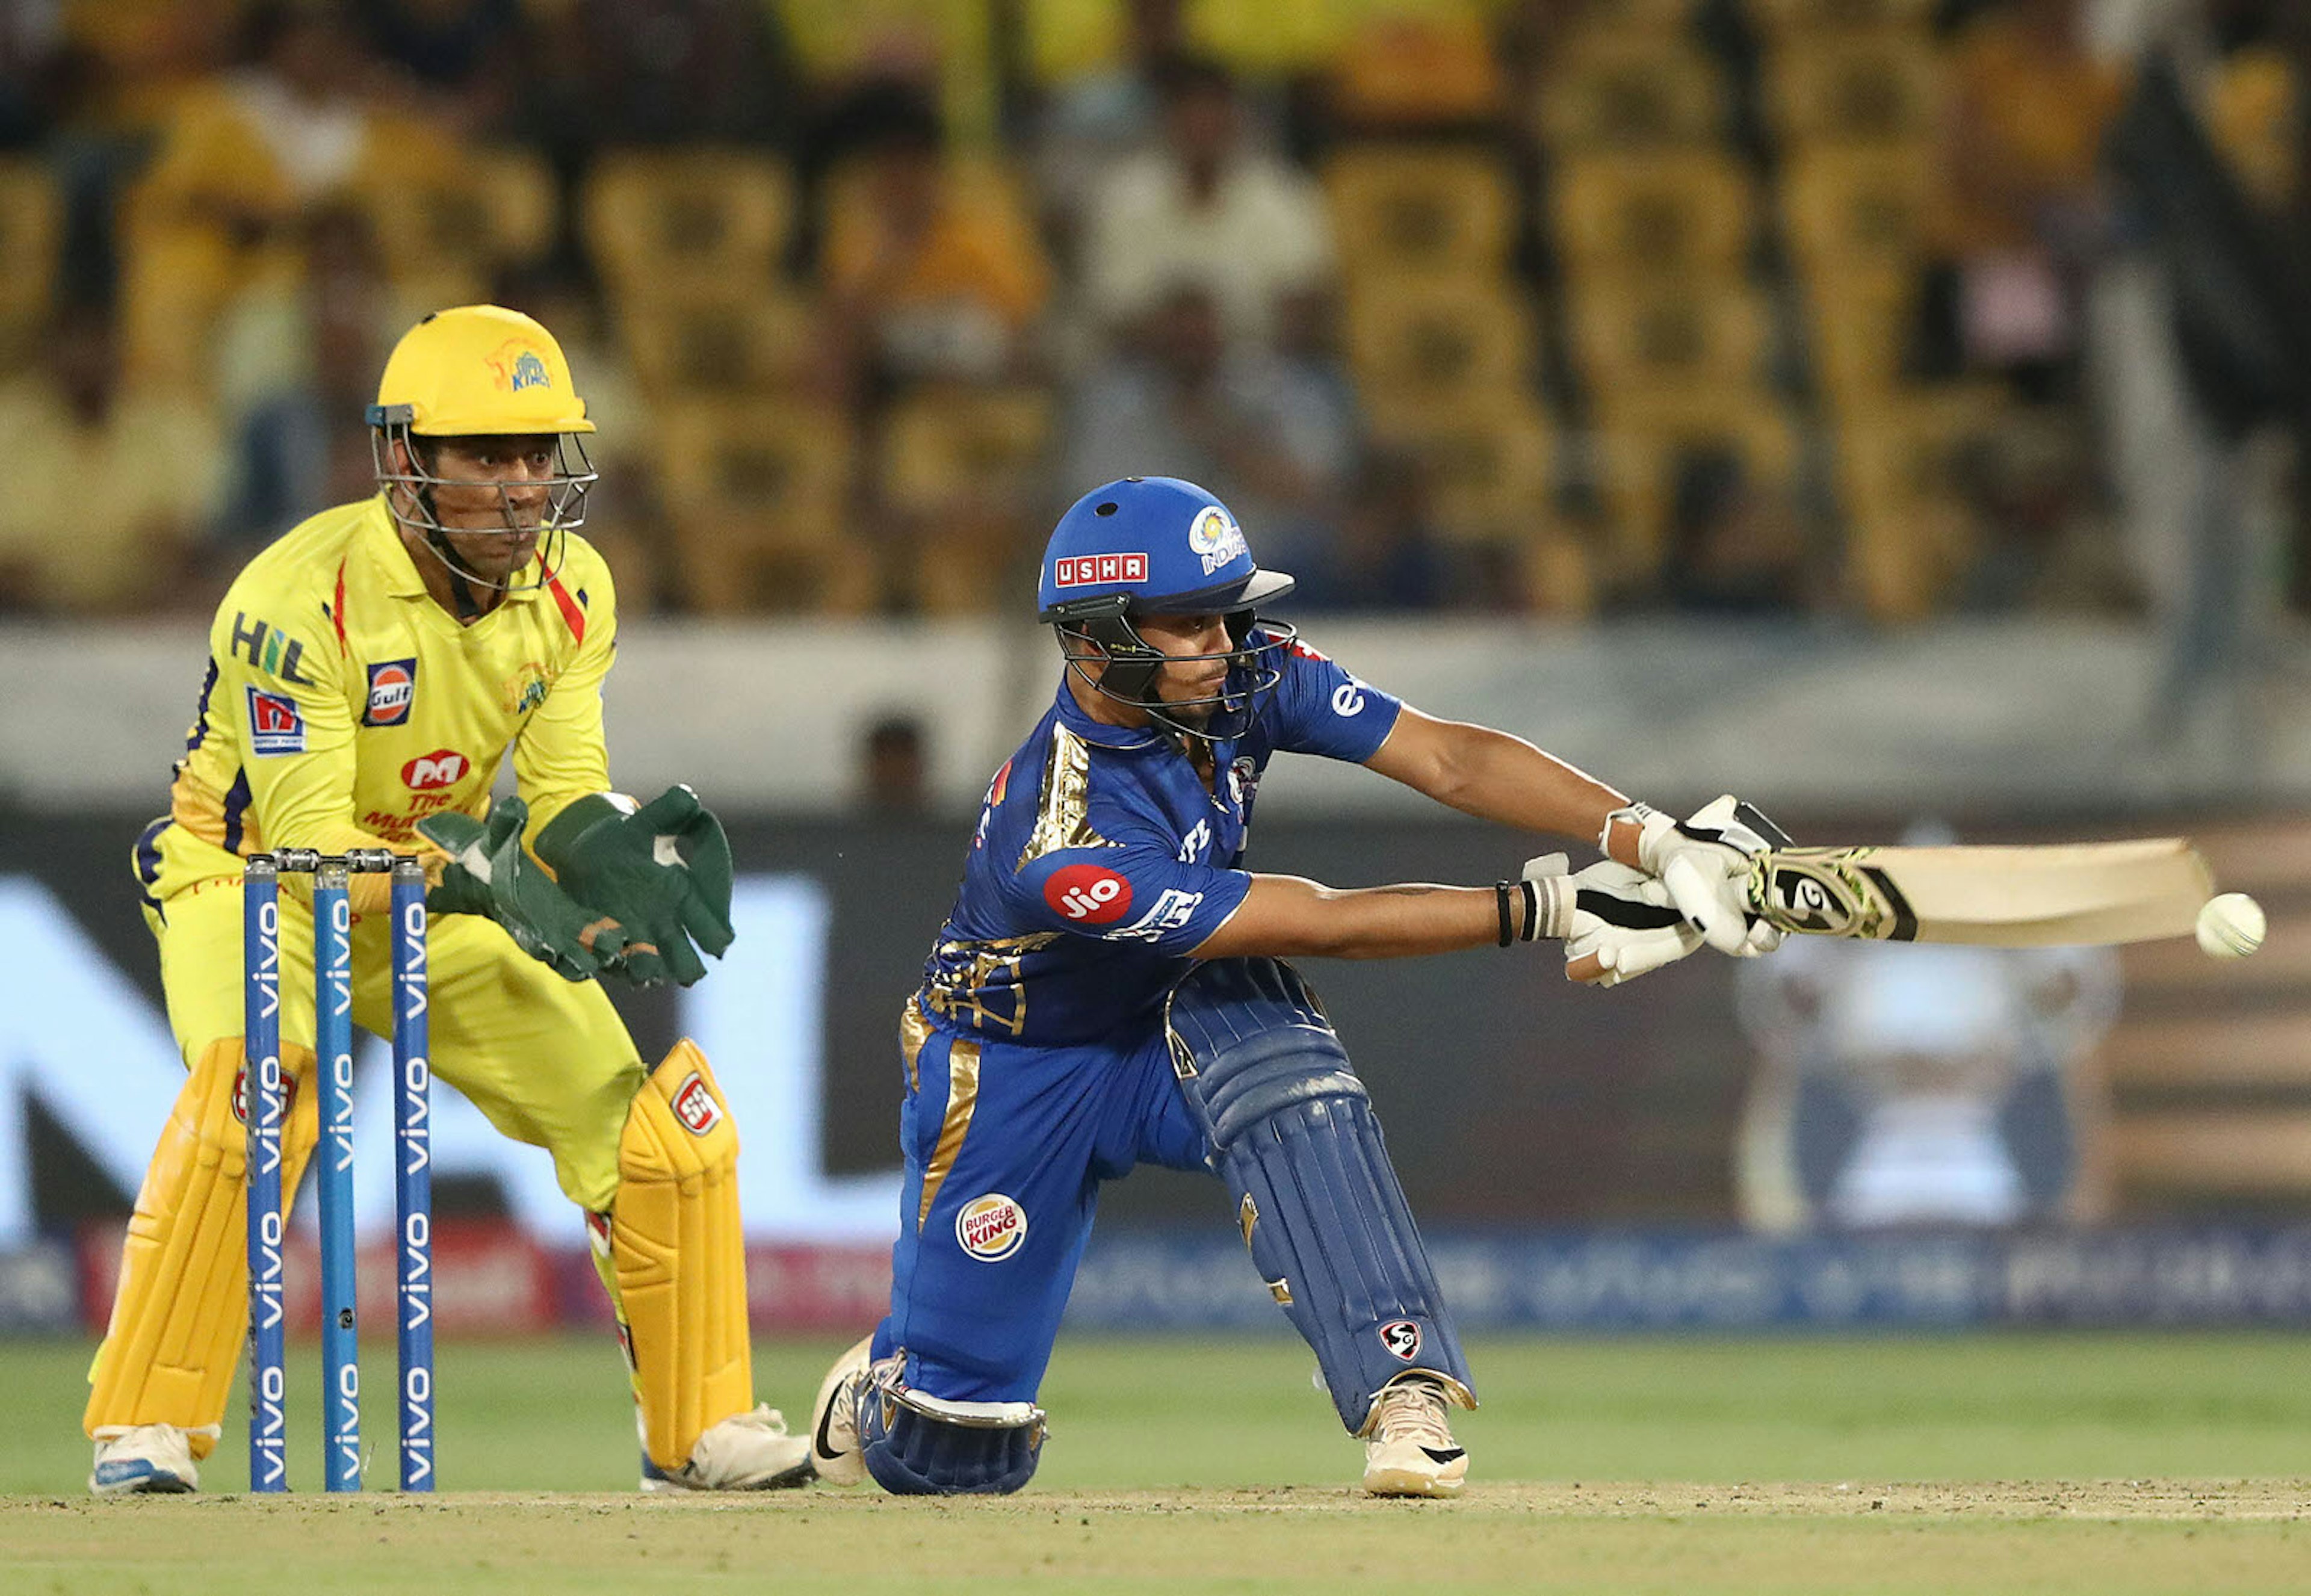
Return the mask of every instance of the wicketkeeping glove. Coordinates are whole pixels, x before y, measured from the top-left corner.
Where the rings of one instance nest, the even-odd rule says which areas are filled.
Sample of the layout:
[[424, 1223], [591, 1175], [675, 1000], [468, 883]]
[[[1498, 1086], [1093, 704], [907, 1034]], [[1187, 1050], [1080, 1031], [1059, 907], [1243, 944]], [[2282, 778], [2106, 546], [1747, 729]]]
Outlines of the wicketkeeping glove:
[[676, 785], [638, 809], [619, 795], [590, 795], [571, 803], [538, 833], [535, 850], [570, 894], [620, 921], [634, 941], [609, 971], [642, 987], [670, 978], [686, 987], [707, 973], [699, 949], [719, 958], [735, 938], [730, 920], [734, 863], [723, 826], [687, 785]]
[[429, 912], [484, 914], [501, 926], [521, 949], [572, 981], [592, 979], [619, 959], [631, 955], [630, 938], [619, 922], [573, 899], [524, 850], [522, 836], [528, 813], [521, 798], [510, 797], [497, 801], [482, 823], [458, 812], [432, 815], [417, 822], [418, 832], [451, 855], [440, 883], [426, 894]]
[[1560, 852], [1528, 860], [1522, 873], [1539, 893], [1538, 936], [1562, 938], [1569, 979], [1609, 988], [1684, 958], [1702, 946], [1703, 938], [1670, 900], [1665, 885], [1654, 876], [1609, 859], [1567, 875], [1567, 858]]
[[1730, 795], [1720, 796], [1681, 824], [1643, 803], [1613, 811], [1599, 841], [1603, 849], [1616, 821], [1637, 827], [1637, 859], [1644, 870], [1661, 880], [1676, 907], [1714, 948], [1734, 956], [1753, 957], [1779, 946], [1783, 933], [1755, 915], [1747, 894], [1750, 859], [1769, 848], [1787, 845], [1788, 839], [1757, 811]]

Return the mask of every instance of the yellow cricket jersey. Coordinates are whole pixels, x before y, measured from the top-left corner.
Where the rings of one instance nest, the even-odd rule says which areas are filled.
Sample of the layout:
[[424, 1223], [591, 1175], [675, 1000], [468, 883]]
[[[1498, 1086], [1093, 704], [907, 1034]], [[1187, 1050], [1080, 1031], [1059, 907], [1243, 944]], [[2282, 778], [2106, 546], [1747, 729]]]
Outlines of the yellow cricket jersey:
[[[160, 902], [204, 880], [239, 873], [239, 855], [292, 846], [331, 852], [379, 845], [426, 854], [436, 876], [441, 856], [414, 831], [421, 817], [450, 809], [481, 816], [509, 749], [534, 833], [575, 798], [608, 789], [600, 686], [614, 657], [615, 622], [612, 578], [598, 553], [575, 535], [565, 535], [562, 564], [540, 588], [509, 593], [492, 613], [466, 626], [429, 595], [380, 495], [313, 516], [255, 557], [230, 588], [213, 621], [206, 679], [170, 795], [170, 811], [139, 837], [135, 861], [149, 901]], [[385, 876], [355, 876], [351, 891], [355, 913], [384, 911], [389, 891]]]

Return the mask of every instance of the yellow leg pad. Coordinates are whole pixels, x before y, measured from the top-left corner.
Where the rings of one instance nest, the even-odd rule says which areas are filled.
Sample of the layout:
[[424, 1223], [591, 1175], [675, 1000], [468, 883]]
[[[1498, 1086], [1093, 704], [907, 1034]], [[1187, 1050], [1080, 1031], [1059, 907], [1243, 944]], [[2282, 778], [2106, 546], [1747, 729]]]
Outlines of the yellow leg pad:
[[626, 1327], [645, 1448], [654, 1463], [669, 1471], [685, 1463], [699, 1435], [711, 1425], [753, 1407], [744, 1248], [737, 1182], [739, 1137], [704, 1054], [685, 1039], [654, 1070], [630, 1106], [619, 1148], [620, 1183], [609, 1230], [616, 1298]]
[[[180, 1091], [145, 1177], [128, 1227], [108, 1331], [91, 1369], [84, 1428], [165, 1423], [190, 1431], [193, 1453], [205, 1458], [214, 1442], [201, 1427], [219, 1425], [244, 1344], [247, 1326], [246, 1143], [235, 1103], [244, 1055], [239, 1037], [216, 1042], [203, 1052]], [[318, 1137], [317, 1112], [310, 1090], [297, 1089], [285, 1130], [283, 1190], [292, 1194]], [[283, 1070], [302, 1088], [310, 1085], [314, 1057], [303, 1049], [283, 1045]]]

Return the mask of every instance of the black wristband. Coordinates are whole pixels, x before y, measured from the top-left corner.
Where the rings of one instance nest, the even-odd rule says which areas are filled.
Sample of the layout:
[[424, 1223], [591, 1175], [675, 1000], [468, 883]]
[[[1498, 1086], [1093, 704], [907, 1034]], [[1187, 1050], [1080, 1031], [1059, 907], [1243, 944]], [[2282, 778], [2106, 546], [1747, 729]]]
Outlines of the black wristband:
[[1515, 938], [1513, 925], [1509, 881], [1502, 880], [1496, 883], [1496, 902], [1498, 919], [1498, 946], [1504, 948], [1511, 946]]
[[1524, 919], [1522, 940], [1529, 942], [1538, 939], [1539, 935], [1539, 900], [1537, 886], [1533, 880], [1528, 877], [1520, 879], [1524, 903]]

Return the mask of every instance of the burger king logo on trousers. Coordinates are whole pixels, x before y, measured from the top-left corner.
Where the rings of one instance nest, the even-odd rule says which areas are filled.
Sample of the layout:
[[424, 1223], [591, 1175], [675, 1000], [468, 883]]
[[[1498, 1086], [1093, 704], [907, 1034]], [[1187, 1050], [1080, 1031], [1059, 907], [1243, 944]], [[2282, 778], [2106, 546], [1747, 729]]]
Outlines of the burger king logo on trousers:
[[955, 1224], [957, 1241], [966, 1252], [982, 1261], [998, 1261], [1015, 1252], [1023, 1243], [1028, 1226], [1024, 1208], [1010, 1197], [991, 1192], [969, 1200], [959, 1212]]

